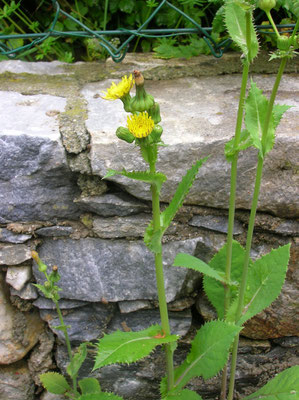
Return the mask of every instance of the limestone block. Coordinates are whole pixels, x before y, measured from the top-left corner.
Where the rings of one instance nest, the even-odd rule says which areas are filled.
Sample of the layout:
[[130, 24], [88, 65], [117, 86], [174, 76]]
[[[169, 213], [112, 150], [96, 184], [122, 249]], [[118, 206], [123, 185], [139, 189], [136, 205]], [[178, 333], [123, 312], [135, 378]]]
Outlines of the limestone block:
[[[162, 125], [164, 129], [162, 137], [167, 146], [161, 148], [157, 165], [157, 169], [167, 175], [168, 179], [163, 186], [161, 194], [162, 201], [169, 202], [181, 177], [195, 161], [210, 154], [209, 159], [201, 169], [187, 199], [187, 203], [223, 208], [228, 208], [230, 177], [230, 165], [224, 159], [224, 146], [234, 133], [241, 79], [239, 75], [217, 76], [146, 82], [148, 92], [153, 95], [161, 107]], [[277, 140], [274, 148], [266, 159], [259, 205], [259, 209], [277, 215], [290, 217], [299, 215], [298, 196], [297, 190], [299, 177], [297, 171], [299, 143], [298, 136], [299, 84], [297, 77], [290, 75], [284, 75], [276, 101], [293, 106], [282, 120], [277, 132]], [[118, 139], [115, 134], [117, 127], [126, 125], [126, 114], [120, 101], [111, 102], [93, 96], [110, 86], [111, 80], [96, 83], [88, 84], [83, 88], [82, 93], [88, 102], [88, 111], [87, 128], [91, 136], [91, 165], [93, 173], [102, 176], [106, 174], [108, 168], [138, 170], [147, 168], [135, 146]], [[241, 153], [238, 165], [238, 188], [236, 204], [238, 208], [250, 209], [257, 156], [255, 149]], [[150, 199], [150, 190], [149, 185], [120, 176], [108, 178], [124, 186], [128, 192], [141, 199]], [[275, 77], [270, 75], [266, 76], [257, 75], [255, 79], [258, 85], [268, 93], [272, 87]]]
[[0, 241], [3, 242], [18, 244], [19, 243], [23, 243], [30, 239], [32, 237], [31, 235], [23, 234], [17, 234], [5, 228], [0, 228]]
[[0, 275], [0, 318], [1, 322], [0, 331], [0, 364], [11, 364], [22, 359], [37, 342], [40, 334], [44, 328], [44, 324], [41, 320], [37, 311], [33, 311], [26, 313], [20, 311], [11, 305], [9, 298], [9, 291], [7, 286], [5, 286], [4, 276], [2, 272]]
[[16, 265], [24, 262], [30, 259], [31, 259], [31, 251], [29, 247], [23, 244], [12, 245], [10, 244], [0, 244], [0, 265]]
[[11, 365], [7, 366], [0, 365], [0, 400], [35, 400], [34, 391], [34, 382], [31, 376], [27, 365], [25, 361], [21, 360]]
[[[157, 298], [157, 294], [154, 261], [154, 256], [145, 246], [143, 241], [109, 240], [87, 238], [78, 240], [65, 239], [55, 240], [45, 239], [38, 251], [42, 260], [48, 265], [59, 265], [59, 271], [61, 278], [59, 285], [62, 289], [59, 295], [63, 298], [95, 302], [102, 301], [103, 297], [109, 302], [144, 299], [149, 300]], [[184, 268], [170, 267], [176, 254], [180, 252], [194, 253], [198, 239], [189, 239], [184, 241], [173, 242], [165, 244], [163, 252], [164, 258], [166, 294], [168, 303], [177, 297], [186, 295], [194, 290], [194, 285], [198, 278], [198, 274]], [[35, 265], [32, 270], [38, 283], [42, 283], [44, 279]]]
[[24, 288], [20, 290], [15, 290], [15, 289], [11, 287], [10, 290], [11, 295], [20, 297], [21, 299], [28, 300], [33, 300], [38, 298], [38, 295], [36, 287], [31, 283], [27, 283], [29, 284], [25, 284]]
[[30, 280], [32, 272], [32, 270], [31, 266], [26, 266], [14, 267], [12, 266], [8, 268], [6, 275], [6, 282], [15, 289], [19, 291], [23, 289], [26, 283]]
[[95, 217], [93, 221], [93, 230], [96, 234], [98, 236], [102, 238], [116, 238], [133, 237], [137, 237], [142, 238], [147, 227], [152, 218], [151, 214], [140, 214], [138, 215], [132, 215], [125, 217], [120, 218], [116, 217], [108, 218]]
[[48, 95], [37, 95], [27, 96], [14, 92], [8, 92], [0, 91], [0, 108], [6, 111], [2, 116], [0, 132], [0, 161], [1, 165], [0, 180], [0, 200], [1, 204], [0, 219], [1, 223], [16, 221], [49, 220], [55, 218], [75, 218], [77, 211], [77, 206], [73, 203], [73, 199], [78, 193], [77, 187], [73, 181], [66, 161], [65, 152], [60, 140], [58, 122], [56, 117], [59, 112], [63, 111], [66, 104], [66, 99]]

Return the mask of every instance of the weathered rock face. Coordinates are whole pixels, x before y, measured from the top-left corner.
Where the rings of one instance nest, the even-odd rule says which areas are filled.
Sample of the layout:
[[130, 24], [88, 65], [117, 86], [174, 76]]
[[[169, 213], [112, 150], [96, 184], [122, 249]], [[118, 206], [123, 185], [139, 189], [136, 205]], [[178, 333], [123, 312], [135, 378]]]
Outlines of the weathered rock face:
[[[162, 190], [162, 209], [167, 205], [180, 179], [195, 160], [210, 154], [210, 158], [202, 167], [187, 200], [188, 205], [182, 208], [164, 236], [164, 270], [171, 330], [183, 336], [175, 353], [175, 365], [180, 364], [188, 352], [191, 339], [204, 320], [216, 317], [201, 291], [201, 276], [187, 269], [170, 267], [178, 251], [192, 254], [207, 262], [226, 241], [230, 165], [225, 160], [223, 155], [225, 142], [233, 135], [238, 97], [241, 82], [239, 56], [233, 54], [217, 60], [201, 57], [191, 60], [155, 60], [134, 55], [115, 67], [99, 63], [68, 65], [53, 63], [0, 62], [0, 106], [6, 110], [0, 129], [0, 202], [0, 264], [3, 290], [0, 294], [1, 329], [0, 334], [0, 400], [58, 400], [59, 396], [47, 394], [39, 387], [34, 395], [34, 384], [40, 386], [38, 375], [58, 366], [64, 373], [68, 360], [63, 334], [54, 327], [60, 324], [53, 303], [43, 297], [32, 283], [44, 281], [35, 264], [31, 275], [31, 249], [37, 249], [45, 263], [59, 266], [62, 287], [60, 304], [73, 347], [86, 340], [97, 341], [102, 335], [117, 330], [139, 330], [160, 322], [158, 307], [153, 256], [143, 244], [142, 235], [151, 217], [149, 186], [117, 176], [104, 181], [100, 178], [111, 168], [146, 169], [135, 147], [118, 140], [115, 135], [116, 127], [127, 124], [121, 101], [107, 102], [95, 95], [120, 77], [136, 68], [143, 70], [148, 90], [160, 104], [166, 146], [160, 149], [158, 168], [169, 177]], [[283, 119], [277, 134], [277, 143], [266, 161], [252, 252], [253, 259], [291, 241], [291, 257], [287, 279], [280, 296], [270, 307], [248, 322], [242, 334], [255, 340], [242, 339], [239, 351], [236, 397], [242, 398], [282, 370], [297, 363], [299, 322], [298, 315], [298, 233], [298, 156], [298, 78], [293, 75], [285, 75], [279, 90], [279, 101], [294, 106]], [[91, 375], [98, 377], [104, 390], [114, 391], [126, 399], [155, 400], [159, 398], [159, 382], [165, 371], [165, 357], [162, 349], [157, 349], [150, 357], [129, 366], [113, 365], [92, 373], [94, 354], [83, 364], [80, 377]], [[240, 155], [235, 237], [241, 244], [245, 245], [256, 155], [254, 149]], [[189, 385], [206, 399], [213, 400], [219, 395], [219, 376], [205, 382], [196, 378]], [[274, 75], [255, 76], [258, 85], [268, 93], [273, 83]], [[264, 59], [253, 64], [259, 73], [274, 71], [278, 66], [273, 62], [268, 69]], [[299, 62], [294, 60], [288, 65], [292, 72], [298, 70]], [[222, 75], [230, 70], [235, 75]]]
[[[38, 341], [39, 336], [43, 330], [44, 325], [40, 319], [37, 311], [35, 310], [27, 313], [23, 313], [11, 305], [9, 298], [9, 292], [6, 286], [5, 286], [3, 273], [0, 273], [0, 285], [1, 289], [0, 294], [0, 315], [1, 319], [0, 338], [1, 338], [0, 345], [0, 364], [11, 364], [22, 359]], [[34, 326], [34, 330], [31, 330], [32, 326]]]

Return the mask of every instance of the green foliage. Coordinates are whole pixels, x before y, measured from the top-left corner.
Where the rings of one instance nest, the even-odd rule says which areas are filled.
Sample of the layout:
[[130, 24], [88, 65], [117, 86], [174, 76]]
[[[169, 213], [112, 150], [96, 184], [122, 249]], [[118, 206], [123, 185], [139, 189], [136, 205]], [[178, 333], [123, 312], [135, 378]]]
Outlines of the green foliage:
[[[204, 379], [208, 379], [216, 375], [224, 366], [227, 361], [230, 347], [236, 335], [240, 332], [241, 328], [223, 321], [218, 320], [209, 322], [202, 326], [195, 337], [192, 343], [191, 350], [183, 364], [174, 370], [174, 388], [169, 394], [174, 394], [181, 389], [194, 377], [198, 377], [202, 376]], [[166, 395], [165, 390], [165, 379], [162, 388], [162, 395]]]
[[154, 325], [142, 331], [136, 332], [127, 332], [117, 331], [109, 335], [105, 335], [98, 343], [98, 352], [95, 361], [94, 370], [114, 363], [131, 363], [143, 358], [150, 354], [156, 346], [166, 343], [174, 342], [178, 340], [178, 335], [172, 335], [166, 336], [159, 325]]
[[164, 398], [161, 400], [202, 400], [202, 397], [195, 392], [187, 389], [185, 389], [183, 390], [178, 392], [174, 394], [170, 394], [168, 395]]
[[205, 275], [224, 283], [225, 281], [223, 274], [221, 276], [217, 271], [213, 269], [207, 264], [201, 260], [191, 255], [187, 254], [179, 253], [175, 258], [174, 263], [173, 261], [173, 266], [178, 266], [187, 268], [192, 269]]
[[[208, 298], [211, 303], [215, 308], [220, 319], [224, 318], [224, 287], [222, 283], [208, 276], [204, 276], [203, 284], [204, 286], [204, 290]], [[245, 255], [245, 250], [237, 241], [233, 241], [232, 248], [231, 280], [239, 283], [241, 280], [242, 272], [242, 268], [244, 263]], [[209, 264], [211, 268], [223, 274], [225, 271], [227, 252], [227, 244], [225, 244], [212, 259]], [[238, 292], [238, 285], [230, 286], [231, 297], [231, 301], [237, 298]]]
[[153, 49], [157, 58], [169, 59], [174, 58], [183, 58], [188, 59], [194, 56], [198, 56], [200, 54], [209, 54], [211, 53], [210, 49], [203, 38], [199, 38], [191, 37], [189, 44], [178, 44], [178, 40], [175, 38], [162, 38], [157, 40], [157, 45]]
[[167, 179], [165, 175], [161, 173], [157, 173], [153, 174], [148, 171], [134, 171], [130, 172], [123, 169], [122, 171], [112, 170], [114, 169], [109, 169], [107, 173], [103, 178], [104, 179], [117, 175], [121, 175], [127, 177], [131, 179], [142, 181], [151, 184], [155, 184], [159, 192], [163, 181], [164, 183]]
[[86, 394], [84, 394], [77, 399], [80, 400], [123, 400], [123, 398], [112, 393], [102, 392], [100, 393], [96, 393], [90, 394], [92, 393]]
[[48, 373], [41, 374], [39, 377], [42, 383], [42, 384], [47, 391], [54, 394], [63, 394], [70, 390], [70, 387], [68, 383], [64, 377], [60, 374], [55, 372], [46, 372]]
[[252, 140], [248, 131], [249, 130], [243, 130], [240, 137], [240, 141], [237, 147], [235, 145], [235, 137], [234, 137], [229, 141], [225, 144], [225, 155], [226, 159], [228, 162], [232, 162], [233, 158], [234, 158], [235, 154], [252, 146], [253, 144]]
[[[267, 119], [267, 113], [269, 102], [267, 98], [262, 94], [262, 90], [259, 89], [256, 84], [252, 81], [249, 93], [245, 103], [245, 124], [252, 140], [253, 146], [257, 148], [261, 156], [263, 157], [273, 148], [275, 140], [275, 130], [284, 112], [291, 107], [284, 105], [275, 105], [269, 119], [267, 135], [264, 131]], [[263, 144], [263, 131], [266, 138]]]
[[258, 41], [255, 30], [252, 20], [252, 12], [251, 15], [251, 21], [250, 25], [251, 35], [251, 44], [249, 49], [248, 47], [246, 37], [246, 13], [250, 11], [244, 10], [244, 4], [241, 2], [227, 2], [225, 6], [225, 22], [230, 36], [235, 43], [239, 46], [246, 57], [250, 56], [248, 61], [250, 62], [257, 55], [259, 47]]
[[153, 222], [150, 223], [146, 230], [144, 237], [144, 241], [148, 248], [155, 253], [161, 252], [161, 239], [164, 233], [169, 226], [182, 204], [190, 189], [198, 172], [199, 169], [208, 158], [208, 156], [196, 162], [188, 171], [182, 179], [168, 207], [161, 213], [160, 217], [160, 221], [161, 227], [159, 231], [154, 232], [153, 227]]
[[82, 378], [78, 383], [78, 384], [83, 395], [88, 394], [96, 393], [100, 393], [101, 391], [100, 385], [98, 380], [95, 378]]
[[271, 380], [264, 386], [256, 392], [242, 399], [244, 400], [256, 400], [260, 399], [267, 400], [299, 400], [299, 365], [287, 369], [278, 374], [276, 377]]
[[71, 361], [68, 365], [66, 369], [71, 378], [72, 378], [76, 377], [81, 366], [87, 356], [87, 348], [89, 344], [88, 342], [81, 343], [73, 357]]
[[237, 321], [238, 325], [241, 325], [249, 319], [260, 312], [271, 304], [278, 296], [282, 288], [285, 279], [290, 253], [290, 244], [286, 245], [273, 250], [269, 253], [256, 260], [248, 272], [248, 277], [244, 300], [245, 306], [241, 319]]

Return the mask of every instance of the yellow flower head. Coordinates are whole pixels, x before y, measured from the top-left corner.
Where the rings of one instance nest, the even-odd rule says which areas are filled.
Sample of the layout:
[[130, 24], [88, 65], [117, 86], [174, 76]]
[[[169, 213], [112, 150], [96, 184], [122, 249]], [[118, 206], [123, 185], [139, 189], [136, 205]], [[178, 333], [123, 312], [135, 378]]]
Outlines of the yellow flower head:
[[107, 90], [107, 92], [103, 92], [104, 96], [100, 96], [104, 99], [109, 100], [116, 100], [121, 98], [127, 95], [130, 91], [135, 82], [131, 74], [129, 78], [125, 75], [126, 76], [122, 77], [122, 80], [116, 85], [113, 81], [111, 85]]
[[154, 127], [154, 122], [147, 112], [143, 112], [139, 114], [135, 114], [127, 117], [127, 125], [130, 132], [137, 138], [144, 138], [148, 136], [152, 131]]

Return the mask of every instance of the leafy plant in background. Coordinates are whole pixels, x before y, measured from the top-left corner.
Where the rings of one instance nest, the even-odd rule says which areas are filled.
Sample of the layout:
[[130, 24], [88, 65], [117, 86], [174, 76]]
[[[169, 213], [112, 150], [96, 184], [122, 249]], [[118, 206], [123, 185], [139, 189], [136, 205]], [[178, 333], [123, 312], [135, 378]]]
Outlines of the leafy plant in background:
[[[119, 84], [112, 83], [102, 97], [107, 100], [121, 100], [128, 115], [126, 127], [117, 127], [116, 134], [118, 138], [139, 149], [147, 169], [142, 171], [108, 170], [105, 178], [119, 175], [150, 184], [152, 198], [152, 220], [146, 230], [144, 237], [145, 245], [154, 253], [158, 299], [162, 326], [156, 325], [139, 332], [115, 332], [99, 340], [95, 360], [94, 370], [116, 363], [132, 363], [150, 354], [156, 346], [163, 345], [165, 349], [166, 376], [161, 380], [161, 400], [201, 400], [201, 395], [184, 388], [192, 378], [200, 376], [207, 380], [223, 370], [221, 389], [221, 399], [233, 400], [239, 334], [244, 323], [272, 303], [278, 296], [284, 282], [289, 259], [290, 245], [280, 247], [254, 261], [250, 257], [254, 223], [262, 180], [263, 165], [266, 157], [273, 147], [275, 139], [275, 130], [288, 106], [274, 104], [277, 92], [287, 60], [293, 57], [298, 47], [298, 19], [291, 37], [280, 36], [270, 13], [276, 0], [259, 0], [258, 7], [267, 14], [276, 35], [277, 50], [270, 56], [281, 60], [270, 98], [266, 98], [253, 80], [246, 98], [246, 91], [250, 66], [258, 52], [259, 45], [253, 23], [253, 6], [250, 1], [227, 1], [224, 10], [225, 21], [230, 37], [243, 51], [243, 68], [241, 88], [235, 135], [225, 146], [226, 160], [231, 163], [231, 188], [229, 208], [229, 224], [227, 242], [208, 264], [188, 254], [177, 254], [173, 265], [196, 270], [204, 275], [204, 289], [210, 301], [217, 311], [218, 319], [204, 324], [198, 331], [191, 345], [191, 350], [181, 365], [174, 367], [173, 354], [177, 346], [178, 336], [171, 333], [170, 329], [164, 284], [162, 238], [183, 202], [202, 164], [208, 161], [208, 157], [198, 161], [190, 168], [182, 179], [168, 207], [161, 213], [159, 196], [163, 184], [167, 178], [163, 173], [156, 170], [159, 148], [163, 146], [161, 120], [159, 104], [145, 91], [143, 75], [138, 71], [134, 71], [134, 76], [124, 76]], [[99, 384], [94, 378], [85, 378], [77, 382], [78, 371], [86, 356], [88, 343], [82, 344], [73, 356], [66, 328], [58, 305], [59, 295], [57, 267], [47, 276], [47, 268], [34, 252], [33, 256], [46, 278], [45, 284], [37, 286], [45, 296], [52, 299], [56, 305], [61, 324], [58, 328], [64, 332], [70, 360], [67, 370], [72, 382], [71, 386], [62, 375], [52, 372], [40, 375], [41, 381], [47, 390], [56, 394], [64, 394], [72, 399], [89, 400], [122, 399], [114, 394], [102, 392]], [[258, 150], [256, 178], [245, 249], [233, 239], [238, 153], [254, 146]], [[269, 400], [277, 399], [286, 400], [299, 399], [299, 366], [294, 366], [282, 372], [260, 389], [242, 400], [260, 399]], [[227, 397], [227, 362], [232, 347], [229, 389]], [[293, 11], [299, 19], [299, 1], [293, 3]], [[136, 94], [132, 98], [130, 92], [135, 82]]]

